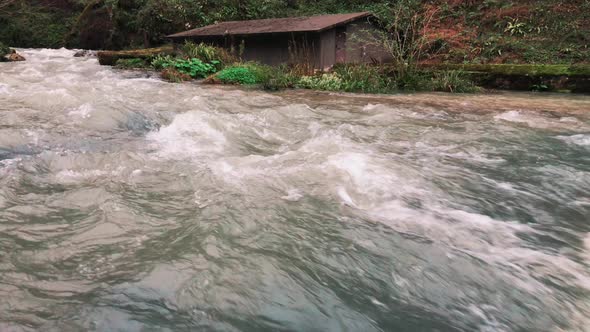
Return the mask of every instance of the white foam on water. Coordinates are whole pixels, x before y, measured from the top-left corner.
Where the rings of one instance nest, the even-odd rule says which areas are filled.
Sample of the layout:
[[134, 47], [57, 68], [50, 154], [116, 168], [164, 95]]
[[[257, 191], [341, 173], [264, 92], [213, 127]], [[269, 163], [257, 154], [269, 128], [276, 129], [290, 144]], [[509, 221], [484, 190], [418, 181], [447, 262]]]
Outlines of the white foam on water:
[[287, 195], [281, 197], [283, 200], [295, 202], [300, 200], [303, 196], [301, 190], [294, 188], [295, 189], [290, 189], [287, 191]]
[[368, 156], [364, 154], [358, 153], [339, 153], [330, 157], [328, 161], [334, 165], [334, 166], [343, 170], [347, 172], [351, 177], [353, 181], [356, 185], [361, 186], [371, 185], [373, 178], [372, 174], [368, 173]]
[[148, 133], [147, 138], [153, 142], [158, 151], [158, 156], [175, 159], [180, 159], [202, 157], [207, 157], [213, 154], [218, 154], [222, 153], [228, 144], [227, 140], [222, 129], [217, 128], [210, 114], [198, 111], [192, 111], [176, 115], [171, 123], [157, 131]]
[[584, 130], [590, 130], [589, 126], [583, 122], [572, 116], [560, 117], [554, 117], [546, 116], [542, 114], [530, 111], [512, 110], [494, 116], [495, 121], [502, 121], [525, 124], [532, 128], [547, 129], [552, 129], [557, 130], [566, 129], [579, 131]]
[[580, 122], [577, 118], [569, 116], [565, 116], [560, 118], [560, 122], [578, 123], [580, 123]]
[[27, 66], [26, 68], [22, 69], [19, 73], [18, 78], [25, 80], [33, 78], [43, 79], [45, 77], [42, 71], [35, 67], [31, 66]]
[[374, 104], [368, 103], [370, 104], [365, 105], [362, 110], [368, 112], [375, 110], [383, 106], [382, 104]]
[[356, 205], [353, 200], [350, 196], [347, 191], [344, 187], [339, 187], [337, 190], [338, 195], [341, 199], [344, 205], [350, 206], [352, 207], [356, 207]]
[[498, 182], [497, 184], [496, 182], [497, 187], [503, 189], [507, 191], [513, 191], [515, 190], [513, 185], [509, 183], [502, 182]]
[[[558, 307], [562, 305], [555, 297], [554, 290], [542, 280], [549, 279], [559, 282], [566, 281], [570, 285], [590, 291], [590, 276], [585, 266], [560, 253], [546, 252], [529, 246], [521, 235], [534, 235], [539, 232], [531, 226], [508, 220], [498, 220], [476, 212], [449, 207], [448, 196], [437, 189], [419, 173], [414, 173], [404, 165], [397, 167], [387, 167], [381, 156], [377, 154], [343, 151], [329, 156], [323, 169], [329, 185], [333, 187], [335, 195], [343, 204], [357, 210], [365, 218], [384, 224], [400, 233], [416, 235], [430, 240], [443, 250], [453, 253], [462, 253], [479, 259], [491, 265], [503, 267], [498, 272], [498, 276], [515, 287], [546, 301], [552, 301], [550, 305]], [[419, 207], [411, 206], [406, 202], [407, 197], [420, 201]], [[511, 185], [502, 183], [498, 185], [507, 190], [514, 190]], [[485, 326], [494, 327], [493, 314]]]
[[11, 167], [13, 167], [17, 165], [18, 163], [22, 161], [22, 158], [20, 157], [16, 157], [18, 158], [6, 159], [0, 160], [0, 168], [0, 172], [10, 173], [12, 171]]
[[510, 328], [504, 324], [499, 323], [496, 318], [492, 316], [489, 312], [497, 312], [497, 308], [487, 305], [480, 305], [470, 304], [467, 308], [469, 312], [476, 316], [480, 318], [482, 322], [479, 327], [479, 332], [499, 332], [510, 331]]
[[419, 141], [412, 145], [405, 145], [415, 152], [419, 152], [420, 154], [429, 158], [437, 158], [446, 157], [454, 159], [459, 159], [477, 163], [490, 164], [499, 164], [507, 162], [504, 159], [496, 157], [491, 157], [487, 154], [492, 151], [483, 151], [473, 148], [465, 148], [459, 145], [454, 144], [450, 145], [443, 145], [435, 142], [433, 146], [428, 142], [423, 142]]
[[95, 179], [109, 174], [108, 172], [101, 170], [73, 171], [75, 170], [63, 170], [55, 175], [57, 181], [61, 183], [79, 183], [80, 180], [86, 180]]
[[89, 118], [94, 110], [93, 106], [88, 103], [86, 103], [68, 112], [68, 115], [83, 118]]
[[590, 134], [576, 134], [578, 135], [566, 136], [557, 136], [557, 138], [569, 144], [577, 145], [582, 146], [590, 146]]
[[[343, 197], [352, 197], [350, 200], [346, 199], [342, 203], [349, 204], [352, 202], [364, 202], [368, 204], [394, 198], [398, 198], [404, 196], [413, 196], [428, 195], [428, 185], [421, 186], [418, 182], [422, 183], [419, 176], [415, 171], [401, 165], [397, 168], [384, 165], [392, 161], [380, 160], [381, 156], [377, 155], [372, 155], [370, 150], [362, 152], [350, 152], [351, 148], [360, 150], [360, 146], [351, 145], [347, 149], [343, 148], [344, 151], [336, 153], [328, 157], [324, 165], [325, 171], [331, 174], [339, 174], [345, 185], [343, 187], [347, 189], [348, 195]], [[335, 190], [339, 191], [341, 186], [340, 184]]]
[[508, 122], [526, 123], [533, 122], [534, 118], [528, 116], [522, 112], [520, 111], [512, 110], [514, 111], [508, 111], [494, 116], [494, 119], [499, 120], [510, 121]]
[[[63, 169], [55, 174], [55, 179], [58, 183], [67, 184], [77, 184], [81, 182], [92, 182], [100, 179], [113, 178], [119, 177], [126, 170], [126, 166], [119, 166], [114, 168], [110, 168], [109, 165], [105, 165], [107, 169]], [[54, 166], [59, 170], [59, 162]]]
[[308, 128], [308, 129], [313, 137], [314, 136], [318, 134], [319, 132], [323, 127], [319, 122], [313, 121], [309, 123]]
[[71, 59], [77, 50], [63, 48], [55, 49], [44, 48], [42, 49], [17, 49], [17, 52], [31, 57], [26, 60], [33, 61], [41, 59], [41, 60], [45, 60], [50, 57], [57, 58], [66, 58]]
[[[532, 295], [550, 307], [563, 309], [564, 304], [554, 289], [545, 282], [550, 279], [555, 283], [590, 291], [590, 278], [587, 267], [568, 257], [558, 253], [546, 252], [528, 246], [518, 234], [537, 234], [534, 228], [514, 222], [497, 220], [484, 215], [438, 206], [431, 206], [421, 210], [408, 207], [405, 203], [398, 200], [385, 203], [377, 207], [358, 205], [358, 209], [362, 210], [375, 221], [382, 223], [400, 233], [415, 235], [429, 239], [442, 250], [448, 250], [449, 253], [460, 252], [476, 258], [494, 267], [496, 277], [518, 289]], [[578, 315], [582, 317], [589, 312], [578, 308], [570, 311], [567, 315], [573, 318]]]
[[[505, 248], [523, 248], [524, 244], [518, 233], [537, 233], [532, 227], [512, 221], [500, 221], [481, 214], [445, 207], [446, 201], [443, 194], [421, 177], [419, 173], [414, 174], [408, 170], [388, 168], [379, 165], [379, 160], [369, 155], [357, 153], [339, 153], [328, 158], [328, 163], [343, 171], [338, 185], [333, 188], [344, 204], [355, 207], [374, 217], [378, 220], [401, 232], [419, 234], [442, 244], [478, 255], [489, 255], [493, 258], [495, 251]], [[422, 201], [422, 208], [409, 207], [402, 199], [408, 197], [416, 198]], [[514, 190], [508, 183], [499, 185], [507, 190]], [[533, 250], [526, 249], [537, 257], [542, 257]], [[586, 280], [578, 275], [580, 281], [586, 285]], [[325, 171], [332, 173], [329, 168]]]

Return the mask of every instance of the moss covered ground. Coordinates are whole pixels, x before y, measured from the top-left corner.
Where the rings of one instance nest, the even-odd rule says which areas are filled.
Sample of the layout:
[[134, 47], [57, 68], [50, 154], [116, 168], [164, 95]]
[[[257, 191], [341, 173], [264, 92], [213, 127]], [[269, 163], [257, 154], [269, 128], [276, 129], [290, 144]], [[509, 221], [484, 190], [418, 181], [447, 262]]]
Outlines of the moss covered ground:
[[468, 72], [479, 72], [511, 76], [511, 75], [522, 76], [567, 76], [574, 77], [579, 76], [590, 77], [590, 64], [579, 64], [575, 65], [563, 64], [435, 64], [437, 65], [424, 66], [425, 69], [460, 70]]

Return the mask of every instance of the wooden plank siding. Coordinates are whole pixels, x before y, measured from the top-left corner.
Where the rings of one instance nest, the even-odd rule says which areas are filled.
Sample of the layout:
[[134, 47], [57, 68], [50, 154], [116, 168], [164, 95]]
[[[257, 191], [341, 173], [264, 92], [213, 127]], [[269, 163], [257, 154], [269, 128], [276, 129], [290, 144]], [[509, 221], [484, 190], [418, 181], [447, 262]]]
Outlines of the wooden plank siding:
[[318, 69], [328, 69], [332, 67], [336, 62], [336, 55], [335, 51], [336, 47], [336, 38], [335, 29], [330, 29], [321, 33], [320, 38], [320, 59]]
[[269, 65], [277, 65], [289, 63], [308, 63], [321, 70], [328, 70], [338, 63], [360, 63], [385, 62], [390, 59], [387, 52], [375, 42], [378, 37], [377, 28], [369, 22], [365, 15], [342, 24], [330, 27], [320, 31], [305, 31], [244, 34], [206, 35], [190, 34], [173, 37], [175, 43], [191, 40], [198, 43], [203, 42], [231, 50], [238, 56], [243, 42], [242, 59], [246, 61], [254, 61]]
[[346, 26], [346, 63], [368, 63], [377, 62], [382, 63], [390, 61], [391, 57], [385, 49], [378, 45], [378, 41], [380, 37], [376, 28], [368, 22], [364, 21], [357, 21]]

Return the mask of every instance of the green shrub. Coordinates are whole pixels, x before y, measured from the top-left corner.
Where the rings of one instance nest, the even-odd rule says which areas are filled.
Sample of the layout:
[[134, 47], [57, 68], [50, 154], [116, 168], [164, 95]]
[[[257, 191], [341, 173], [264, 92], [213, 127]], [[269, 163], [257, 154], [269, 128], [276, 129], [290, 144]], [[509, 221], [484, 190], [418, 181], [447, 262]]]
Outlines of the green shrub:
[[297, 85], [302, 88], [320, 90], [334, 91], [343, 90], [345, 85], [341, 77], [336, 73], [325, 73], [320, 76], [302, 76], [299, 81]]
[[225, 68], [216, 75], [216, 78], [223, 83], [230, 84], [237, 84], [248, 85], [259, 84], [266, 90], [275, 91], [286, 88], [291, 88], [295, 86], [298, 80], [298, 77], [290, 72], [286, 66], [272, 67], [255, 63], [244, 63]]
[[261, 83], [263, 82], [263, 75], [261, 71], [257, 70], [257, 68], [253, 66], [238, 65], [238, 66], [227, 67], [218, 73], [216, 77], [224, 83], [237, 84], [249, 85]]
[[224, 49], [203, 43], [196, 44], [192, 42], [188, 41], [182, 46], [181, 51], [184, 56], [188, 58], [196, 58], [201, 60], [204, 62], [212, 63], [215, 61], [217, 61], [219, 65], [219, 70], [222, 65], [232, 63], [237, 61], [237, 59]]
[[282, 66], [283, 67], [274, 68], [274, 70], [266, 71], [264, 73], [262, 85], [265, 90], [275, 91], [287, 88], [291, 88], [295, 87], [299, 79], [299, 77], [293, 73], [286, 67]]
[[531, 91], [536, 92], [541, 92], [550, 91], [551, 87], [545, 84], [535, 84], [530, 87], [530, 89]]
[[9, 54], [11, 53], [11, 49], [7, 46], [0, 42], [0, 61], [3, 61], [4, 57]]
[[443, 71], [435, 72], [432, 77], [431, 82], [431, 89], [434, 91], [452, 92], [461, 93], [470, 93], [480, 91], [480, 90], [472, 81], [468, 79], [462, 71], [452, 70]]
[[219, 65], [219, 61], [211, 61], [210, 63], [206, 63], [201, 60], [196, 58], [186, 59], [179, 59], [168, 56], [157, 56], [151, 61], [151, 65], [157, 70], [172, 68], [181, 73], [188, 75], [193, 78], [203, 78], [217, 71], [217, 66]]
[[396, 84], [386, 71], [384, 67], [379, 67], [366, 64], [344, 64], [335, 66], [332, 73], [325, 73], [320, 75], [310, 76], [302, 76], [299, 80], [296, 85], [301, 88], [332, 91], [360, 92], [369, 93], [386, 93], [396, 90]]
[[175, 58], [169, 55], [157, 55], [152, 59], [151, 64], [152, 67], [157, 70], [161, 70], [165, 68], [165, 67], [169, 67], [175, 60]]
[[116, 62], [115, 67], [118, 68], [123, 69], [144, 68], [148, 67], [148, 66], [147, 62], [143, 59], [137, 58], [132, 58], [128, 59], [118, 59]]
[[432, 91], [432, 83], [431, 85], [432, 74], [416, 70], [402, 72], [404, 74], [396, 73], [395, 76], [396, 77], [395, 84], [396, 88], [400, 90], [411, 91]]
[[253, 62], [248, 63], [242, 63], [227, 67], [217, 74], [217, 78], [224, 83], [237, 84], [262, 84], [263, 86], [268, 85], [269, 89], [271, 89], [271, 85], [276, 84], [286, 79], [286, 75], [284, 72], [284, 67], [272, 67]]
[[188, 75], [194, 78], [200, 78], [205, 77], [211, 74], [216, 72], [216, 66], [220, 63], [218, 62], [205, 63], [199, 59], [194, 58], [189, 60], [178, 59], [173, 63], [173, 67], [180, 72]]
[[342, 84], [341, 89], [348, 92], [382, 93], [391, 91], [395, 88], [391, 78], [384, 72], [382, 68], [366, 64], [355, 65], [349, 64], [347, 65], [340, 65], [335, 67], [334, 71], [342, 80]]

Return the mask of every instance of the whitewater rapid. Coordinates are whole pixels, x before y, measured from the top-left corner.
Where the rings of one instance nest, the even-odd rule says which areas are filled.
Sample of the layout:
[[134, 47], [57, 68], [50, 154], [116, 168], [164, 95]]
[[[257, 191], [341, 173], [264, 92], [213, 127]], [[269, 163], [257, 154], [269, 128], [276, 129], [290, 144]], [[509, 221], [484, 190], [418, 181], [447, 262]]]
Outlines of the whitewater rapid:
[[22, 50], [26, 63], [0, 63], [0, 330], [89, 331], [195, 330], [236, 331], [590, 331], [590, 96], [514, 93], [478, 95], [412, 94], [381, 96], [292, 91], [271, 94], [250, 89], [162, 82], [154, 73], [123, 71], [98, 65], [95, 58], [73, 58], [74, 50]]

